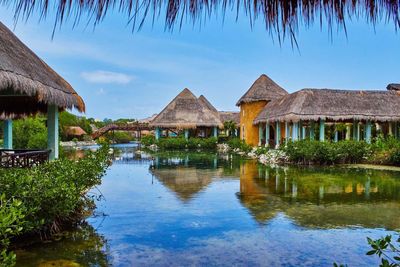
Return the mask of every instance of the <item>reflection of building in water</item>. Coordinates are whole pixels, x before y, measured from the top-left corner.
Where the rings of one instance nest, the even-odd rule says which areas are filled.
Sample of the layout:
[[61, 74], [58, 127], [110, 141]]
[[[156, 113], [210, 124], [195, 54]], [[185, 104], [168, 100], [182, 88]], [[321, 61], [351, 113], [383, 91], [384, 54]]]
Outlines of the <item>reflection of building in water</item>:
[[239, 198], [241, 202], [249, 211], [252, 216], [260, 223], [266, 223], [280, 212], [284, 213], [302, 226], [330, 228], [350, 226], [381, 227], [389, 229], [400, 229], [400, 181], [390, 173], [367, 171], [360, 171], [337, 169], [331, 171], [310, 169], [287, 168], [266, 168], [251, 162], [244, 162], [240, 168], [240, 191]]

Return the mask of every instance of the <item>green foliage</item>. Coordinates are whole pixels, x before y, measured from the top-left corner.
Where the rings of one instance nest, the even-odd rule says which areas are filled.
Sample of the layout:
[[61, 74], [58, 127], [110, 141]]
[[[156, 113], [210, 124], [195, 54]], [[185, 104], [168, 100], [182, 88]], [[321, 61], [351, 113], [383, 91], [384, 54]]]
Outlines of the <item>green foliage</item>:
[[225, 121], [224, 124], [224, 130], [227, 131], [228, 131], [228, 136], [232, 136], [234, 132], [237, 127], [236, 123], [234, 121], [228, 120], [230, 121]]
[[147, 136], [143, 136], [141, 139], [141, 144], [146, 145], [144, 146], [149, 146], [156, 143], [154, 142], [156, 141], [154, 136], [152, 135], [145, 135]]
[[15, 120], [13, 124], [13, 144], [14, 148], [25, 149], [45, 149], [47, 146], [47, 129], [45, 123], [45, 118], [38, 116], [34, 117], [31, 117], [19, 120]]
[[113, 141], [118, 144], [129, 143], [129, 142], [134, 140], [133, 136], [130, 133], [121, 131], [117, 131], [113, 132], [109, 132], [103, 137], [109, 141]]
[[77, 116], [66, 111], [60, 113], [59, 118], [59, 123], [61, 140], [64, 141], [69, 141], [69, 137], [67, 135], [65, 131], [66, 127], [71, 126], [78, 126], [82, 128], [87, 134], [91, 134], [92, 132], [91, 124], [93, 120], [88, 119], [84, 117]]
[[94, 206], [93, 197], [89, 197], [86, 193], [89, 189], [101, 183], [101, 179], [109, 163], [108, 147], [104, 146], [96, 152], [89, 152], [85, 158], [75, 161], [64, 159], [54, 161], [29, 169], [0, 169], [0, 187], [2, 191], [0, 211], [0, 239], [7, 243], [1, 243], [2, 250], [0, 258], [0, 265], [13, 260], [13, 254], [7, 253], [8, 240], [13, 237], [22, 234], [37, 232], [48, 234], [59, 232], [64, 224], [70, 224], [80, 220], [88, 209]]
[[306, 164], [323, 164], [346, 163], [356, 163], [360, 162], [369, 156], [370, 152], [370, 145], [364, 142], [350, 141], [340, 141], [336, 143], [324, 142], [309, 140], [300, 140], [302, 141], [289, 142], [283, 149], [291, 162]]
[[242, 151], [247, 153], [251, 151], [252, 149], [252, 147], [251, 146], [246, 144], [243, 140], [241, 140], [238, 138], [232, 138], [232, 139], [227, 142], [227, 143], [231, 149], [238, 149]]
[[381, 260], [380, 267], [400, 267], [400, 236], [397, 240], [397, 246], [392, 240], [392, 235], [386, 235], [388, 236], [375, 240], [370, 239], [372, 238], [367, 238], [368, 242], [372, 249], [365, 254], [372, 256], [373, 255], [377, 255]]
[[177, 137], [179, 138], [160, 138], [156, 143], [159, 148], [165, 150], [170, 150], [191, 149], [216, 149], [217, 143], [217, 138], [213, 137], [209, 138], [189, 138], [187, 141], [186, 139], [182, 137]]

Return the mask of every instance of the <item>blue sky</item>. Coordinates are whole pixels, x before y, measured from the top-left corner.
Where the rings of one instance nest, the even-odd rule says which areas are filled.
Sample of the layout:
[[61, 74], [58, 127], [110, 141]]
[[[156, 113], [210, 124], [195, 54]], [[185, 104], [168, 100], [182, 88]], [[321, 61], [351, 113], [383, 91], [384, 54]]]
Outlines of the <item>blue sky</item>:
[[126, 23], [127, 19], [119, 14], [111, 14], [94, 29], [83, 22], [73, 29], [72, 22], [64, 24], [55, 34], [52, 40], [53, 18], [40, 22], [34, 16], [26, 23], [20, 20], [15, 29], [11, 13], [2, 7], [0, 11], [3, 23], [15, 31], [17, 36], [69, 82], [84, 99], [87, 106], [86, 116], [100, 119], [107, 118], [143, 118], [158, 112], [183, 89], [187, 87], [197, 95], [204, 94], [219, 110], [237, 110], [235, 103], [261, 73], [265, 73], [288, 91], [293, 92], [303, 88], [374, 89], [384, 89], [389, 82], [400, 82], [399, 64], [400, 60], [400, 34], [396, 33], [393, 25], [381, 23], [374, 28], [363, 21], [354, 21], [347, 24], [348, 38], [343, 31], [335, 32], [331, 38], [326, 29], [314, 24], [310, 29], [300, 28], [298, 37], [299, 49], [293, 48], [288, 40], [281, 46], [264, 30], [261, 20], [251, 30], [246, 17], [235, 22], [233, 14], [228, 14], [225, 21], [213, 19], [200, 26], [185, 25], [181, 30], [177, 29], [173, 32], [165, 31], [163, 20], [156, 21], [153, 27], [149, 22], [141, 31], [132, 33], [132, 27]]

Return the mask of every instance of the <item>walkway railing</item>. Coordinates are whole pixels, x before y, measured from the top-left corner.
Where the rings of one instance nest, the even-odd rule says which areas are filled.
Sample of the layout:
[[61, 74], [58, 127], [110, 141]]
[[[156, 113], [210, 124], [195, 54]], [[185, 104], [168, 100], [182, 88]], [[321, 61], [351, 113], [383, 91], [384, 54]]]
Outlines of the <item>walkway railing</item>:
[[0, 149], [0, 168], [27, 168], [31, 167], [36, 166], [45, 162], [49, 159], [50, 150], [18, 150], [4, 149]]

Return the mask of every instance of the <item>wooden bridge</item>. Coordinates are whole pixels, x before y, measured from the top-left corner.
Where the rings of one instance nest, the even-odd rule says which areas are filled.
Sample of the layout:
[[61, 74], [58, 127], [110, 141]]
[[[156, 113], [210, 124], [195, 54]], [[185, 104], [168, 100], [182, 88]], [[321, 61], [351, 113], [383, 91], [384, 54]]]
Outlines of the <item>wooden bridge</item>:
[[141, 131], [145, 130], [150, 131], [154, 129], [153, 127], [150, 127], [148, 123], [131, 123], [129, 124], [109, 124], [103, 127], [92, 133], [92, 139], [96, 139], [110, 131], [123, 131], [138, 132], [139, 134], [139, 138], [141, 135]]

